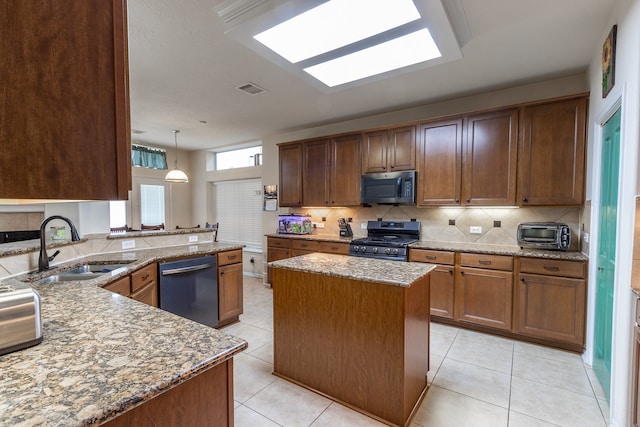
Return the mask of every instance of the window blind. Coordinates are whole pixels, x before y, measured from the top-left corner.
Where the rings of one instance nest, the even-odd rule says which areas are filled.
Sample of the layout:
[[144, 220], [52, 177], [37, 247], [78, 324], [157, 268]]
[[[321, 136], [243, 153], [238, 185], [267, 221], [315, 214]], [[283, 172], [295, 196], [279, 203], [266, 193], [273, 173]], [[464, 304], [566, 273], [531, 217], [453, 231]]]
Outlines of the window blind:
[[152, 185], [145, 185], [140, 185], [141, 209], [141, 223], [147, 225], [158, 225], [165, 222], [165, 213], [164, 186]]
[[262, 208], [263, 204], [262, 183], [260, 179], [242, 180], [217, 182], [213, 184], [215, 222], [219, 222], [218, 240], [233, 243], [243, 244], [249, 247], [262, 248]]

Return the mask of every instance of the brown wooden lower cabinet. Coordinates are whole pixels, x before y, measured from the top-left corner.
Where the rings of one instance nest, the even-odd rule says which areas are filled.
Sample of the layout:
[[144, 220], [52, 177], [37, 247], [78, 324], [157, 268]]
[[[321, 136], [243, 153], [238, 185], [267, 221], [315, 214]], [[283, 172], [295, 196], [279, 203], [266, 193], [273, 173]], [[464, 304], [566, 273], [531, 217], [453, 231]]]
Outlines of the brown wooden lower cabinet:
[[409, 261], [422, 262], [436, 264], [437, 268], [430, 273], [431, 278], [430, 289], [430, 315], [450, 319], [454, 319], [455, 293], [455, 269], [454, 264], [455, 256], [454, 252], [419, 249], [411, 249], [409, 252]]
[[[314, 240], [310, 238], [303, 239], [292, 237], [267, 237], [267, 262], [277, 261], [283, 259], [307, 254], [315, 252], [349, 255], [349, 243], [343, 242], [336, 242], [320, 240]], [[272, 283], [272, 267], [267, 267], [267, 283]]]
[[154, 307], [158, 307], [157, 263], [152, 263], [134, 272], [129, 275], [116, 280], [103, 286], [104, 289], [117, 293], [121, 295], [149, 305]]
[[274, 374], [322, 394], [347, 406], [394, 426], [406, 426], [427, 390], [427, 379], [429, 348], [429, 275], [424, 276], [408, 286], [397, 286], [345, 277], [274, 268], [273, 276], [274, 328]]
[[456, 281], [456, 308], [456, 320], [511, 331], [512, 313], [513, 272], [465, 267], [460, 267]]
[[213, 427], [232, 427], [234, 423], [233, 376], [233, 359], [229, 359], [147, 401], [103, 425], [110, 427], [148, 426], [163, 427], [190, 426]]
[[239, 320], [239, 315], [243, 313], [243, 275], [242, 252], [241, 248], [234, 250], [220, 252], [216, 254], [217, 258], [218, 299], [218, 323], [216, 328]]

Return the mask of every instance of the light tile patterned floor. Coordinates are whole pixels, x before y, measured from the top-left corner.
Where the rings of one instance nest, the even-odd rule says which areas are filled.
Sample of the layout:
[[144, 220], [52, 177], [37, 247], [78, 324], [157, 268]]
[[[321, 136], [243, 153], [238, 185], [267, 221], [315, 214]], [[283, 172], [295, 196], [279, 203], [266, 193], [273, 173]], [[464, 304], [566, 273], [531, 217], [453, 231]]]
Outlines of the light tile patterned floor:
[[[606, 400], [592, 370], [583, 364], [580, 356], [572, 353], [432, 323], [431, 340], [431, 369], [428, 376], [431, 386], [410, 427], [536, 427], [555, 426], [606, 427], [605, 416], [608, 412]], [[244, 276], [244, 312], [240, 322], [223, 328], [225, 332], [242, 337], [249, 342], [249, 348], [235, 358], [234, 370], [235, 426], [240, 427], [283, 426], [319, 427], [330, 426], [358, 427], [383, 426], [383, 424], [314, 393], [273, 376], [273, 340], [272, 290], [264, 286], [262, 280]]]

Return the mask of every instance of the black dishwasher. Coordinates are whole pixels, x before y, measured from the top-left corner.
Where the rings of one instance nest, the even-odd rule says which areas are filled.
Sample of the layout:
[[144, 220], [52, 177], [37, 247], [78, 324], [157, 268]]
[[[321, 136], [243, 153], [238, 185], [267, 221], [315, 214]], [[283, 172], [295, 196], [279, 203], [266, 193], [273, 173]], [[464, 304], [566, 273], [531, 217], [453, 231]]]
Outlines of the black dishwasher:
[[218, 323], [218, 290], [216, 260], [215, 254], [206, 256], [159, 263], [159, 305], [161, 309], [192, 320], [205, 325], [215, 327]]

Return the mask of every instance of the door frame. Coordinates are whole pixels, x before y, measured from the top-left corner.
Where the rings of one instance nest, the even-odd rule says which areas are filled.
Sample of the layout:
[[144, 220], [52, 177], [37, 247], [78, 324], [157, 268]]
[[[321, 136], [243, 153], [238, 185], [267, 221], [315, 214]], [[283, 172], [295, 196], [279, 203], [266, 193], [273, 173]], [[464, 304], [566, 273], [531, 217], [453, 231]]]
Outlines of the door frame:
[[[599, 225], [600, 184], [601, 180], [602, 127], [620, 107], [621, 111], [620, 152], [616, 250], [616, 263], [614, 275], [614, 301], [612, 325], [612, 357], [610, 399], [610, 415], [629, 408], [630, 369], [632, 356], [634, 304], [630, 287], [633, 239], [627, 240], [624, 236], [633, 236], [634, 230], [636, 183], [637, 183], [637, 149], [627, 136], [626, 127], [629, 108], [626, 83], [610, 93], [599, 112], [593, 112], [591, 125], [592, 146], [590, 164], [592, 172], [591, 183], [591, 204], [589, 250], [589, 273], [586, 350], [582, 357], [585, 362], [592, 367], [594, 347], [596, 286], [597, 268]], [[634, 177], [626, 181], [621, 178], [628, 175]], [[594, 374], [592, 381], [597, 381]]]

